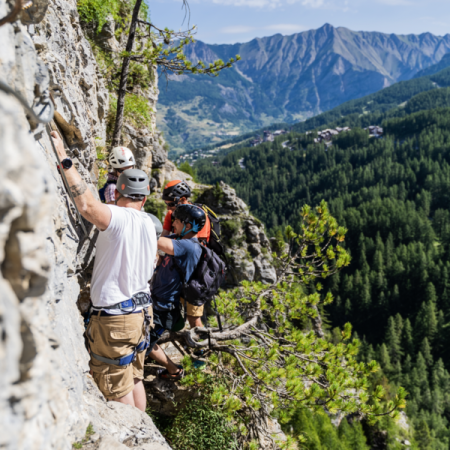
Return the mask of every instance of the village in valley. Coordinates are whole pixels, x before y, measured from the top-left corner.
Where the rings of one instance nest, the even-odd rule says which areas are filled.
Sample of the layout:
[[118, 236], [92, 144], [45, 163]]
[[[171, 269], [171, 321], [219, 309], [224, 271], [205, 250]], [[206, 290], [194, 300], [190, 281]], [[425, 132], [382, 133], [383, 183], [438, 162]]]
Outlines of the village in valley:
[[[201, 149], [179, 156], [176, 163], [178, 165], [186, 161], [190, 164], [194, 164], [197, 160], [216, 156], [218, 153], [225, 148], [225, 146], [209, 150], [203, 150]], [[352, 130], [348, 127], [338, 127], [334, 129], [326, 129], [317, 132], [317, 137], [313, 139], [315, 144], [323, 144], [327, 147], [331, 146], [333, 139], [340, 134]], [[274, 131], [264, 130], [262, 136], [258, 135], [253, 139], [249, 141], [249, 147], [255, 147], [266, 142], [273, 142], [277, 137], [289, 133], [289, 130], [284, 129]], [[383, 127], [372, 125], [363, 129], [368, 131], [370, 136], [374, 138], [379, 138], [383, 137]], [[309, 135], [316, 132], [312, 131], [305, 132]], [[283, 141], [283, 147], [286, 147], [285, 143]], [[216, 164], [215, 160], [212, 164]]]

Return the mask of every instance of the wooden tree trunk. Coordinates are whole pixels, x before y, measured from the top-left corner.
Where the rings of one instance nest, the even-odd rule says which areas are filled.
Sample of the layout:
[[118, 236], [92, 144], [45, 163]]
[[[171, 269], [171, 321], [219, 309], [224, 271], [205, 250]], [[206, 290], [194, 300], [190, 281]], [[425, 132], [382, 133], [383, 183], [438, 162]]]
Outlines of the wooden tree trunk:
[[[117, 110], [114, 130], [112, 142], [112, 146], [113, 148], [120, 145], [122, 133], [124, 108], [125, 99], [127, 83], [127, 79], [129, 74], [130, 60], [130, 56], [125, 56], [123, 61], [117, 100]], [[127, 54], [132, 52], [134, 43], [138, 18], [142, 0], [136, 0], [135, 6], [134, 6], [128, 39], [126, 49]]]

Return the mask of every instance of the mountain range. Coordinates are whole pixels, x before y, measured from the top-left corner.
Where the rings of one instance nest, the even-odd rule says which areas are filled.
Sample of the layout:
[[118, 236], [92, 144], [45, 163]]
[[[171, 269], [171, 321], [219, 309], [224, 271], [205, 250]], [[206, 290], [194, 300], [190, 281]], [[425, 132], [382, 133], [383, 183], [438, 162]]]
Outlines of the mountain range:
[[297, 122], [335, 107], [347, 101], [368, 95], [403, 80], [409, 80], [440, 61], [450, 50], [450, 33], [442, 37], [426, 33], [419, 35], [399, 35], [374, 32], [356, 32], [342, 27], [336, 28], [328, 24], [320, 28], [288, 36], [276, 35], [270, 37], [258, 38], [246, 43], [212, 45], [199, 41], [186, 47], [185, 53], [191, 61], [196, 62], [200, 59], [207, 63], [218, 59], [227, 60], [239, 53], [241, 60], [230, 69], [224, 70], [217, 78], [195, 75], [171, 76], [167, 85], [161, 83], [159, 102], [158, 123], [172, 149], [173, 154], [211, 143], [219, 142], [230, 137], [277, 122]]

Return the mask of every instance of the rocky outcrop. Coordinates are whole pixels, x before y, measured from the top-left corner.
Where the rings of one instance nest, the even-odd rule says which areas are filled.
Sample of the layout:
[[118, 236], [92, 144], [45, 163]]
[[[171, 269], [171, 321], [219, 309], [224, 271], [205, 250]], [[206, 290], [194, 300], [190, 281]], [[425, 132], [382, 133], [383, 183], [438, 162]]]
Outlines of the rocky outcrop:
[[[169, 447], [148, 416], [131, 407], [116, 403], [107, 403], [89, 375], [88, 356], [83, 337], [84, 324], [77, 307], [77, 300], [89, 277], [87, 269], [93, 258], [96, 235], [89, 223], [84, 223], [87, 233], [81, 227], [75, 210], [56, 167], [56, 161], [46, 127], [27, 121], [23, 108], [17, 99], [0, 90], [0, 212], [0, 387], [0, 447], [7, 449], [71, 449], [73, 443], [84, 438], [88, 425], [92, 424], [95, 433], [86, 445], [92, 448], [118, 448], [122, 446], [152, 450]], [[89, 44], [85, 38], [79, 24], [75, 0], [34, 0], [36, 12], [46, 10], [43, 21], [30, 20], [28, 28], [19, 22], [0, 26], [0, 79], [24, 97], [37, 113], [43, 108], [36, 103], [45, 100], [51, 90], [55, 105], [55, 121], [79, 170], [92, 192], [96, 191], [97, 172], [96, 149], [105, 141], [105, 119], [108, 107], [108, 95]], [[0, 1], [0, 17], [4, 17], [11, 7]]]
[[217, 186], [207, 188], [199, 186], [194, 187], [203, 191], [196, 201], [205, 204], [218, 214], [221, 220], [221, 234], [228, 258], [233, 270], [231, 275], [235, 284], [244, 280], [251, 281], [260, 281], [266, 284], [271, 284], [277, 281], [276, 271], [272, 264], [271, 247], [270, 242], [266, 236], [263, 224], [249, 213], [248, 207], [236, 194], [235, 190], [221, 181]]

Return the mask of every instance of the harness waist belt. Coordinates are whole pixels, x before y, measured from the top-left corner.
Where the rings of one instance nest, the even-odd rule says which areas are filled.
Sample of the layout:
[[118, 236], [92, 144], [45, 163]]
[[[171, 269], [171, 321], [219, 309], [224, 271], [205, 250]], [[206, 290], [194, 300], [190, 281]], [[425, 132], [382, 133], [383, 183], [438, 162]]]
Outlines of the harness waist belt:
[[128, 312], [130, 310], [134, 311], [138, 306], [143, 306], [143, 307], [151, 305], [151, 298], [149, 294], [144, 292], [140, 292], [135, 294], [132, 298], [116, 304], [111, 306], [98, 307], [92, 306], [95, 311], [107, 309], [112, 310], [116, 309], [119, 310], [124, 310]]
[[119, 366], [123, 366], [131, 364], [135, 360], [136, 354], [142, 352], [148, 348], [150, 343], [148, 338], [140, 342], [133, 352], [127, 355], [117, 359], [112, 359], [100, 356], [96, 354], [91, 351], [90, 353], [92, 357], [102, 362], [107, 364]]
[[[95, 316], [108, 317], [118, 317], [124, 315], [122, 314], [112, 314], [102, 310], [100, 310], [98, 315], [97, 311], [96, 312]], [[143, 310], [142, 309], [138, 311], [133, 311], [127, 314], [137, 314], [142, 313]]]

